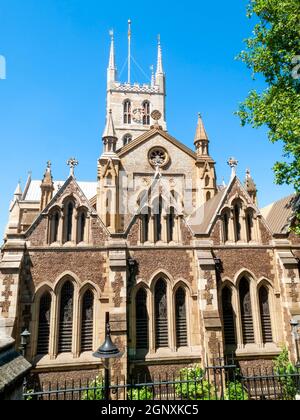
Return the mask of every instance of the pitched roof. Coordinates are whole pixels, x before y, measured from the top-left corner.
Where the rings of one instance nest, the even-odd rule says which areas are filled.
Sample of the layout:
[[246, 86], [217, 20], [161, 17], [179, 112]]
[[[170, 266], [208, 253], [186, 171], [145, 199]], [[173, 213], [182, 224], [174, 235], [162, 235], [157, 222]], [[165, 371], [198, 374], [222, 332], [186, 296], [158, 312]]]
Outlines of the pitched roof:
[[261, 210], [261, 212], [272, 232], [276, 234], [283, 234], [287, 233], [290, 226], [291, 221], [294, 215], [294, 211], [293, 207], [295, 196], [295, 194], [293, 194], [269, 205]]
[[217, 211], [222, 200], [226, 194], [228, 188], [224, 188], [224, 189], [217, 193], [213, 198], [206, 202], [189, 218], [188, 223], [194, 234], [204, 234], [208, 231], [214, 215]]
[[[41, 200], [41, 180], [31, 180], [29, 186], [23, 195], [22, 200], [27, 201], [33, 201], [37, 202]], [[97, 182], [77, 182], [79, 186], [88, 200], [90, 200], [97, 195]], [[54, 181], [54, 196], [58, 191], [65, 183], [65, 181]]]
[[145, 142], [149, 139], [158, 134], [182, 150], [196, 160], [197, 156], [195, 152], [186, 146], [178, 140], [170, 135], [170, 134], [160, 128], [156, 127], [152, 128], [148, 131], [135, 139], [121, 149], [120, 149], [118, 153], [119, 157], [123, 156], [136, 147], [141, 144]]

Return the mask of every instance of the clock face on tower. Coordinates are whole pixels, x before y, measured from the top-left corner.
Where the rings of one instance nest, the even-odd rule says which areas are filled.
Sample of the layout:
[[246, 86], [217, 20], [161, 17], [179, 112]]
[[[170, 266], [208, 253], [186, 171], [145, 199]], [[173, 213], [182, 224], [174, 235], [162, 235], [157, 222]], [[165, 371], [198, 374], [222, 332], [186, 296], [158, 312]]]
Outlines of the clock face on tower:
[[132, 120], [136, 123], [141, 124], [143, 121], [144, 113], [144, 109], [142, 108], [134, 108], [132, 112]]

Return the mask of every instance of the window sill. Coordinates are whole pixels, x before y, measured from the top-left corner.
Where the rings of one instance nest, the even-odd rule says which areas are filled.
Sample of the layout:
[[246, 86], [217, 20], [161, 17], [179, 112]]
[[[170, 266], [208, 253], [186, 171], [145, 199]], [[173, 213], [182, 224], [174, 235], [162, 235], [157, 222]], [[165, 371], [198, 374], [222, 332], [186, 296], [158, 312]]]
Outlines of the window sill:
[[153, 352], [140, 350], [135, 353], [131, 355], [130, 359], [133, 361], [153, 362], [164, 361], [173, 361], [175, 362], [184, 361], [187, 359], [194, 359], [198, 361], [200, 360], [201, 348], [196, 346], [194, 347], [184, 347], [180, 348], [176, 351], [172, 351], [171, 349], [167, 348], [158, 349], [156, 352]]
[[53, 360], [49, 355], [43, 356], [38, 356], [33, 360], [33, 364], [36, 369], [59, 368], [63, 367], [64, 368], [73, 368], [76, 366], [80, 365], [80, 367], [93, 366], [98, 366], [102, 365], [101, 360], [94, 357], [92, 352], [86, 352], [81, 354], [78, 358], [75, 358], [72, 353], [66, 353], [60, 354]]
[[271, 343], [267, 344], [260, 344], [262, 345], [254, 344], [250, 344], [243, 346], [240, 345], [236, 350], [235, 353], [236, 357], [241, 358], [245, 356], [250, 357], [263, 356], [267, 357], [280, 355], [279, 354], [281, 353], [281, 349], [274, 343]]

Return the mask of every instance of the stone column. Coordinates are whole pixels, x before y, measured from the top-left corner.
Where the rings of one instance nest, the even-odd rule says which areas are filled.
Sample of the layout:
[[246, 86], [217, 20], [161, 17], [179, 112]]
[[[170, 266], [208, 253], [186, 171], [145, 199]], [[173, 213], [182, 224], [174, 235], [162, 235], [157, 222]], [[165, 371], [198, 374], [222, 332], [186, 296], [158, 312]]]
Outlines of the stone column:
[[282, 291], [282, 302], [284, 321], [285, 338], [291, 355], [294, 362], [296, 361], [296, 350], [295, 341], [293, 337], [290, 322], [293, 318], [300, 322], [300, 279], [299, 274], [298, 261], [290, 250], [278, 250], [277, 254]]
[[199, 284], [201, 303], [201, 308], [200, 308], [203, 318], [205, 330], [205, 352], [209, 363], [214, 363], [214, 359], [224, 355], [222, 325], [219, 310], [217, 289], [216, 266], [212, 253], [209, 251], [197, 251], [198, 264], [199, 270]]

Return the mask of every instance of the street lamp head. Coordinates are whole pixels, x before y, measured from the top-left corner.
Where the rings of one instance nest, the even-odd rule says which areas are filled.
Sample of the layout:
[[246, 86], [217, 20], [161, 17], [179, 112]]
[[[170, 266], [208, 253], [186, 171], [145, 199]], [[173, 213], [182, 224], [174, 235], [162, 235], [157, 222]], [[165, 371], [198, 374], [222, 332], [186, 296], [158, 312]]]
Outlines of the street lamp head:
[[123, 354], [112, 341], [111, 338], [110, 326], [109, 321], [109, 314], [106, 314], [106, 334], [105, 341], [102, 345], [93, 355], [94, 357], [106, 360], [110, 359], [114, 359], [121, 358]]
[[29, 341], [31, 335], [27, 329], [25, 329], [21, 334], [21, 345], [24, 346], [28, 345]]
[[300, 322], [298, 320], [294, 319], [293, 318], [290, 322], [290, 324], [293, 329], [298, 327], [300, 324]]

